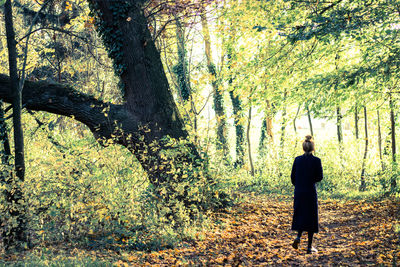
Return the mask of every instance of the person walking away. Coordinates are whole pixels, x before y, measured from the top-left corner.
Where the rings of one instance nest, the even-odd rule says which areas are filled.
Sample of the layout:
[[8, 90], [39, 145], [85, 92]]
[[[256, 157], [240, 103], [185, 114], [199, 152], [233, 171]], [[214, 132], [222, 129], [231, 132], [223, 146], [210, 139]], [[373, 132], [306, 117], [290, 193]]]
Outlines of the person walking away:
[[292, 230], [299, 232], [292, 245], [294, 249], [298, 249], [301, 237], [304, 231], [308, 232], [308, 238], [307, 255], [318, 251], [312, 246], [312, 242], [314, 233], [318, 233], [318, 210], [317, 193], [315, 185], [316, 182], [320, 182], [323, 178], [323, 172], [320, 158], [314, 156], [315, 146], [312, 136], [307, 135], [303, 143], [304, 154], [295, 158], [292, 168], [291, 175], [291, 183], [295, 186], [294, 193], [294, 209], [292, 225]]

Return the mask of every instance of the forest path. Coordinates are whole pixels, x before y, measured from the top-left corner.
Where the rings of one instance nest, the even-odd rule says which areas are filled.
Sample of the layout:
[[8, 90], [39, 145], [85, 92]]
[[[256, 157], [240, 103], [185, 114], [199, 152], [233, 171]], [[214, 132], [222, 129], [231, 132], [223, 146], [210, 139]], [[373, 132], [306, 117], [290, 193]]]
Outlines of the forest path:
[[395, 233], [395, 228], [400, 226], [400, 206], [394, 201], [389, 200], [379, 201], [351, 201], [341, 202], [333, 200], [319, 200], [320, 232], [314, 236], [314, 244], [320, 252], [310, 255], [306, 255], [307, 236], [303, 235], [302, 241], [298, 250], [294, 250], [291, 245], [296, 233], [290, 231], [292, 211], [292, 201], [288, 199], [254, 196], [227, 211], [216, 215], [214, 230], [204, 233], [204, 239], [179, 248], [149, 253], [134, 252], [125, 255], [116, 265], [179, 265], [196, 265], [213, 266], [217, 265], [236, 266], [281, 266], [361, 266], [382, 264], [386, 266], [395, 266], [400, 263], [400, 252], [399, 235]]

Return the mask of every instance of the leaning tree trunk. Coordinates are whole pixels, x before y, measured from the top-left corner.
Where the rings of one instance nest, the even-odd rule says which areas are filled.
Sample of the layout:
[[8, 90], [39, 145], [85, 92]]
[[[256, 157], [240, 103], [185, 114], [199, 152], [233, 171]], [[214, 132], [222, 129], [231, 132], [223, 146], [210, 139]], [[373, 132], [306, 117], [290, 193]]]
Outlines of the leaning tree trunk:
[[365, 136], [365, 147], [362, 165], [361, 176], [361, 183], [359, 189], [359, 191], [365, 191], [366, 188], [365, 177], [366, 161], [367, 157], [369, 140], [368, 139], [368, 133], [367, 114], [367, 109], [365, 105], [364, 107], [364, 118]]
[[[79, 92], [71, 87], [54, 83], [40, 82], [25, 82], [22, 98], [23, 105], [28, 109], [43, 111], [71, 117], [85, 124], [91, 130], [95, 137], [101, 144], [106, 145], [113, 143], [122, 145], [129, 149], [136, 157], [147, 174], [150, 182], [156, 189], [159, 198], [168, 201], [172, 194], [179, 195], [179, 199], [184, 200], [186, 205], [194, 204], [206, 209], [210, 201], [206, 198], [209, 186], [214, 181], [206, 174], [204, 180], [205, 186], [202, 191], [202, 195], [195, 199], [187, 195], [191, 188], [189, 185], [177, 194], [175, 185], [185, 181], [193, 183], [199, 180], [199, 173], [208, 173], [201, 165], [202, 160], [195, 145], [187, 141], [188, 135], [170, 90], [160, 57], [147, 26], [146, 18], [142, 9], [143, 2], [134, 0], [124, 1], [117, 0], [113, 1], [89, 0], [90, 8], [96, 20], [97, 28], [109, 53], [109, 57], [113, 59], [115, 72], [120, 78], [121, 88], [124, 94], [124, 104], [118, 105], [103, 102], [85, 94]], [[0, 74], [0, 98], [9, 103], [13, 100], [9, 77]], [[187, 140], [179, 143], [177, 140]], [[160, 190], [163, 186], [166, 190]]]
[[[23, 133], [21, 121], [22, 97], [22, 89], [19, 84], [17, 64], [17, 55], [15, 35], [13, 23], [11, 0], [6, 0], [4, 7], [4, 11], [9, 61], [10, 85], [11, 101], [13, 109], [14, 144], [15, 154], [15, 177], [12, 175], [6, 179], [6, 183], [10, 185], [10, 190], [7, 190], [5, 194], [8, 203], [7, 212], [10, 217], [10, 222], [6, 227], [3, 233], [4, 240], [3, 240], [6, 250], [15, 247], [18, 249], [23, 248], [23, 242], [27, 242], [26, 227], [26, 213], [22, 190], [20, 183], [24, 181], [25, 175], [24, 150]], [[16, 223], [12, 223], [15, 219]]]
[[216, 114], [217, 124], [217, 137], [218, 141], [217, 144], [217, 148], [223, 151], [224, 155], [229, 155], [229, 151], [227, 139], [227, 135], [226, 118], [223, 103], [223, 94], [219, 88], [219, 83], [217, 79], [217, 76], [215, 64], [213, 62], [211, 51], [211, 45], [209, 29], [205, 9], [202, 10], [201, 17], [202, 29], [205, 47], [205, 55], [206, 55], [208, 71], [212, 78], [212, 82], [214, 101], [214, 109]]
[[[136, 157], [146, 172], [150, 181], [156, 188], [167, 187], [167, 192], [159, 190], [159, 198], [168, 200], [172, 194], [178, 194], [172, 185], [179, 183], [184, 180], [192, 182], [198, 173], [189, 166], [200, 167], [201, 159], [194, 143], [173, 141], [187, 139], [188, 135], [170, 90], [160, 57], [147, 26], [147, 21], [142, 8], [142, 2], [133, 0], [127, 1], [117, 0], [113, 1], [89, 0], [91, 10], [96, 19], [97, 28], [102, 38], [109, 55], [113, 59], [115, 72], [120, 78], [125, 101], [124, 105], [117, 105], [102, 102], [90, 96], [81, 93], [68, 86], [53, 83], [39, 82], [26, 82], [23, 93], [23, 104], [28, 109], [46, 111], [72, 117], [88, 126], [98, 141], [105, 145], [112, 143], [120, 144], [128, 148]], [[0, 75], [0, 98], [7, 102], [12, 102], [12, 92], [10, 88], [10, 78]], [[185, 200], [186, 204], [194, 204], [203, 205], [204, 199], [192, 199], [186, 195], [190, 187], [185, 187], [178, 197]]]

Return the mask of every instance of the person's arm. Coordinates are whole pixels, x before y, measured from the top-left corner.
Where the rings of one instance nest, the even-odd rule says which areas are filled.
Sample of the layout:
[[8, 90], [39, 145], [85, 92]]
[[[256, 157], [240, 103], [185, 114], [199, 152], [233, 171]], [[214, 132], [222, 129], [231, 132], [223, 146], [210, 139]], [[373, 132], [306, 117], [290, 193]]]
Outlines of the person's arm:
[[323, 172], [321, 160], [318, 157], [317, 168], [315, 180], [315, 182], [320, 182], [323, 178]]
[[292, 167], [291, 176], [291, 181], [294, 186], [295, 184], [295, 169], [296, 159], [295, 159]]

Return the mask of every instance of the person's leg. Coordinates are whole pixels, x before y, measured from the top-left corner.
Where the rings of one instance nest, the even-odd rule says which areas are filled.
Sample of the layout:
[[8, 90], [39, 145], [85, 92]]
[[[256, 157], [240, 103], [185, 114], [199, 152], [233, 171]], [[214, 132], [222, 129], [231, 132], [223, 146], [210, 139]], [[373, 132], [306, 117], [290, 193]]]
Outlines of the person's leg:
[[302, 236], [302, 231], [298, 231], [298, 235], [297, 236], [292, 244], [292, 246], [294, 249], [298, 249], [298, 246], [300, 242], [301, 234]]
[[300, 239], [303, 231], [298, 231], [298, 233], [297, 238]]
[[313, 234], [315, 233], [311, 232], [308, 232], [308, 248], [311, 248], [312, 246]]
[[308, 239], [307, 254], [316, 253], [318, 252], [317, 249], [316, 250], [313, 246], [312, 248], [313, 234], [315, 233], [311, 232], [308, 232]]

